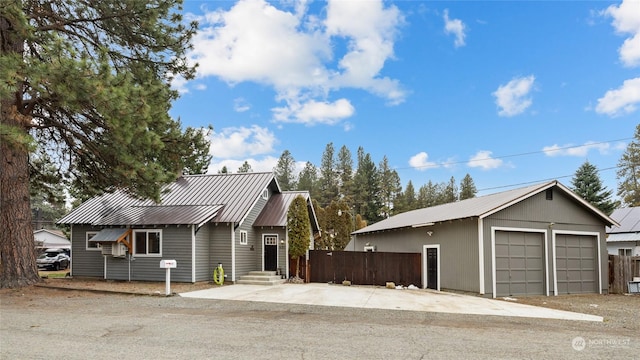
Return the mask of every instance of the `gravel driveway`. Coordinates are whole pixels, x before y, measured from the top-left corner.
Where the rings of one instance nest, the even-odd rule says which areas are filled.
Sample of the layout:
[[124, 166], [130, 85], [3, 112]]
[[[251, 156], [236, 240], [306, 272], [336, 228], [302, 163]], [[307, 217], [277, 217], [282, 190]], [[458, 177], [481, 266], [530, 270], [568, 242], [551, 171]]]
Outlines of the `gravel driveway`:
[[518, 300], [573, 311], [582, 311], [605, 317], [605, 322], [569, 321], [489, 316], [440, 314], [421, 312], [315, 306], [235, 301], [191, 299], [178, 297], [140, 296], [30, 287], [17, 290], [0, 290], [0, 358], [47, 359], [61, 357], [72, 359], [144, 359], [148, 358], [223, 359], [365, 359], [538, 358], [544, 359], [573, 358], [597, 359], [606, 358], [636, 358], [640, 352], [640, 296], [597, 295]]

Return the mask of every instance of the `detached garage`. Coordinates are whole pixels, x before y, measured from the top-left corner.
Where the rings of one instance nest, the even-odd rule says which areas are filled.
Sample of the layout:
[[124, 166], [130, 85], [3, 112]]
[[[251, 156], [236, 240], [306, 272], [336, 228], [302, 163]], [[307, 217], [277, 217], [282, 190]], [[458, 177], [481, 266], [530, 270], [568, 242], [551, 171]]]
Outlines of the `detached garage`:
[[374, 248], [378, 251], [421, 253], [423, 258], [422, 287], [468, 291], [494, 297], [511, 296], [601, 293], [607, 290], [608, 272], [605, 227], [618, 224], [557, 181], [545, 183], [443, 205], [402, 213], [354, 232], [354, 239], [345, 250], [358, 251]]

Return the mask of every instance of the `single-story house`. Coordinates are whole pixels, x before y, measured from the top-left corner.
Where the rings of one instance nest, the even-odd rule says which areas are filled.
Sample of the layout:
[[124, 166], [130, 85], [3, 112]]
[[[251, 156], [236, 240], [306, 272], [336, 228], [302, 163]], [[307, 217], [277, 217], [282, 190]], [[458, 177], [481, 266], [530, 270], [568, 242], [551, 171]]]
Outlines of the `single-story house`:
[[557, 181], [544, 183], [442, 205], [405, 212], [353, 232], [353, 241], [344, 250], [421, 253], [423, 288], [460, 290], [493, 297], [608, 292], [608, 268], [605, 226], [618, 225], [615, 221]]
[[234, 283], [242, 276], [252, 271], [276, 271], [285, 276], [289, 276], [289, 246], [286, 221], [289, 204], [299, 194], [307, 200], [312, 232], [310, 242], [313, 247], [313, 236], [320, 232], [309, 194], [305, 191], [290, 192], [281, 190], [273, 173], [240, 173], [234, 174], [200, 175], [182, 176], [163, 190], [160, 202], [136, 199], [121, 191], [100, 195], [85, 202], [57, 223], [71, 225], [72, 261], [72, 276], [101, 277], [105, 279], [159, 281], [165, 280], [165, 271], [160, 268], [160, 260], [176, 260], [177, 268], [171, 270], [171, 281], [194, 282], [211, 280], [214, 270], [220, 262], [224, 269], [226, 281]]
[[57, 248], [62, 249], [71, 249], [71, 243], [63, 232], [59, 230], [41, 229], [34, 231], [34, 239], [36, 248], [41, 249]]
[[609, 255], [640, 256], [640, 207], [631, 207], [614, 210], [610, 217], [620, 224], [616, 226], [607, 227], [607, 247]]

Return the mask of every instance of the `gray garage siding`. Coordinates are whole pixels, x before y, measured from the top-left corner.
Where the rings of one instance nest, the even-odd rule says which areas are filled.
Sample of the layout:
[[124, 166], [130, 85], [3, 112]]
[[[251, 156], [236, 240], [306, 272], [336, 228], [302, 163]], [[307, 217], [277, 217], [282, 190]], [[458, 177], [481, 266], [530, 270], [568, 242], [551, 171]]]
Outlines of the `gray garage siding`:
[[[473, 219], [464, 219], [431, 226], [358, 235], [355, 244], [356, 251], [362, 251], [366, 243], [376, 246], [376, 251], [385, 252], [393, 252], [422, 253], [424, 245], [440, 244], [440, 262], [441, 266], [440, 273], [441, 289], [453, 289], [466, 291], [479, 292], [478, 270], [479, 272], [477, 233], [477, 221]], [[428, 230], [432, 232], [431, 236], [427, 235]]]
[[99, 231], [102, 229], [83, 225], [72, 225], [72, 232], [71, 236], [72, 248], [72, 275], [82, 277], [98, 277], [102, 278], [104, 275], [104, 260], [100, 250], [86, 250], [86, 232], [91, 231]]

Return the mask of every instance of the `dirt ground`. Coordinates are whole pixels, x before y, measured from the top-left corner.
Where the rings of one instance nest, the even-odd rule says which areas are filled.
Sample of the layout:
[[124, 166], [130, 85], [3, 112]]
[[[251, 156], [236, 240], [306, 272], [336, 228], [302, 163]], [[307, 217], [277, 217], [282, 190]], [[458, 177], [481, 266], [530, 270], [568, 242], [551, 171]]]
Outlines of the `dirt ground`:
[[[43, 278], [41, 283], [30, 287], [18, 289], [0, 289], [0, 299], [4, 302], [18, 303], [23, 302], [27, 305], [41, 297], [68, 297], [89, 296], [96, 293], [121, 293], [152, 296], [165, 296], [165, 282], [116, 281], [88, 278], [76, 278], [64, 277], [65, 271], [47, 271], [41, 272], [41, 276], [49, 276], [49, 278]], [[630, 330], [640, 333], [640, 295], [615, 295], [584, 294], [578, 295], [521, 297], [508, 300], [498, 299], [502, 301], [514, 301], [524, 304], [602, 316], [606, 327], [618, 329], [624, 331]], [[171, 283], [171, 293], [177, 293], [186, 292], [217, 287], [213, 282], [200, 282], [198, 283]]]

